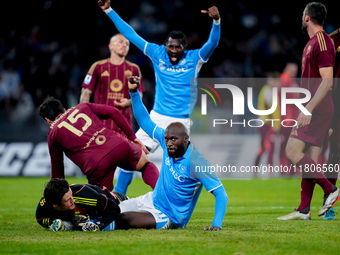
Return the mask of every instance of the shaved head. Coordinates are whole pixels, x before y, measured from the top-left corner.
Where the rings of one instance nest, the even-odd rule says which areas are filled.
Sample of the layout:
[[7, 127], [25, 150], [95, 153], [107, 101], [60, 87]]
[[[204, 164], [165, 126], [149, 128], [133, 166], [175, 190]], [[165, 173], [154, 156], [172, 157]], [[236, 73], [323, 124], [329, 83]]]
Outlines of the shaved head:
[[121, 58], [123, 58], [128, 54], [130, 43], [122, 34], [117, 34], [113, 36], [112, 36], [110, 40], [110, 42], [108, 46], [110, 50], [111, 54], [111, 56], [114, 55], [118, 56]]
[[179, 122], [175, 122], [170, 124], [169, 124], [166, 129], [167, 130], [171, 130], [171, 132], [178, 134], [176, 135], [185, 136], [189, 136], [187, 128], [181, 123]]
[[168, 152], [168, 155], [173, 158], [179, 158], [183, 156], [187, 149], [189, 145], [189, 136], [187, 128], [181, 123], [179, 122], [174, 122], [176, 123], [172, 123], [166, 128], [164, 136]]

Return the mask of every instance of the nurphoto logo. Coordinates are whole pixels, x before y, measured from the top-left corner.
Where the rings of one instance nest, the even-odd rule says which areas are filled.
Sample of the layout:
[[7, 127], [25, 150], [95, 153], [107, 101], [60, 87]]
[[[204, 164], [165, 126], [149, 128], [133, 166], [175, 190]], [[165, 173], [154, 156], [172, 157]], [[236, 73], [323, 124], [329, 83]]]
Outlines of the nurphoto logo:
[[[220, 125], [230, 125], [230, 127], [237, 125], [240, 127], [260, 127], [266, 124], [274, 126], [275, 122], [280, 122], [280, 125], [284, 127], [293, 127], [297, 125], [297, 120], [290, 118], [286, 118], [287, 112], [287, 108], [292, 107], [296, 108], [305, 115], [312, 115], [304, 106], [311, 98], [311, 94], [309, 90], [298, 87], [271, 87], [266, 94], [265, 100], [267, 104], [265, 109], [259, 109], [254, 102], [257, 102], [257, 95], [254, 91], [260, 86], [245, 86], [235, 85], [231, 83], [216, 83], [208, 85], [207, 82], [198, 82], [198, 89], [202, 91], [200, 98], [201, 115], [206, 115], [211, 114], [215, 117], [216, 107], [223, 109], [224, 105], [229, 105], [229, 112], [230, 110], [230, 102], [232, 102], [231, 108], [233, 117], [237, 116], [237, 119], [230, 118], [213, 118], [212, 123], [213, 127]], [[279, 111], [280, 119], [275, 119], [271, 118], [272, 113]], [[252, 116], [259, 117], [247, 119], [246, 116]], [[212, 100], [213, 104], [209, 104], [209, 100]], [[246, 118], [241, 119], [239, 118], [243, 116]], [[267, 116], [269, 118], [263, 118], [263, 116]]]

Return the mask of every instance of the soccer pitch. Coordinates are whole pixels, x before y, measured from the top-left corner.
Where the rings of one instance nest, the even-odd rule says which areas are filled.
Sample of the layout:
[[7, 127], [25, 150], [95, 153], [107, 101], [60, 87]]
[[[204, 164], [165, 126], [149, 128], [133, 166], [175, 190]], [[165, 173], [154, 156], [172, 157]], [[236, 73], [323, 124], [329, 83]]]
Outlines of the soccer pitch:
[[[291, 212], [299, 205], [300, 187], [300, 179], [278, 179], [226, 180], [222, 181], [229, 197], [228, 207], [221, 232], [207, 232], [202, 229], [210, 225], [214, 216], [214, 196], [203, 190], [195, 210], [190, 221], [185, 229], [169, 230], [126, 230], [95, 232], [51, 232], [38, 225], [35, 220], [35, 211], [38, 201], [42, 196], [44, 184], [49, 180], [45, 178], [0, 178], [0, 185], [0, 254], [149, 254], [266, 254], [339, 254], [340, 220], [326, 221], [316, 215], [322, 204], [323, 196], [321, 187], [316, 187], [311, 209], [312, 221], [277, 221], [277, 217]], [[128, 191], [128, 196], [133, 197], [149, 192], [149, 187], [143, 183], [141, 179], [134, 179]], [[86, 178], [67, 178], [70, 183], [86, 183]], [[335, 211], [340, 211], [340, 205], [336, 204]]]

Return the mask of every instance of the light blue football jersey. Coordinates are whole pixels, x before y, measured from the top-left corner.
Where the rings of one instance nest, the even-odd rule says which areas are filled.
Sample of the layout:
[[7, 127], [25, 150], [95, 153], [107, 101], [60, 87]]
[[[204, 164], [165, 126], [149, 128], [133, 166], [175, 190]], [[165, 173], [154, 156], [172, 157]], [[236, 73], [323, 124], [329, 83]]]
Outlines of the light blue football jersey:
[[196, 165], [203, 166], [210, 166], [210, 164], [196, 148], [190, 144], [183, 157], [176, 159], [169, 157], [164, 137], [164, 129], [156, 126], [153, 133], [153, 137], [159, 141], [163, 149], [163, 154], [162, 167], [160, 171], [160, 175], [153, 193], [153, 201], [155, 208], [161, 211], [167, 215], [176, 226], [184, 228], [188, 222], [192, 214], [203, 186], [210, 192], [211, 191], [223, 185], [222, 184], [219, 179], [213, 176], [206, 175], [197, 177], [194, 171]]
[[[156, 125], [151, 119], [145, 107], [142, 102], [140, 94], [130, 92], [133, 110], [139, 124], [151, 138], [158, 140], [163, 150], [162, 167], [160, 171], [160, 175], [153, 193], [153, 203], [155, 208], [166, 214], [171, 220], [175, 224], [179, 227], [185, 227], [189, 220], [195, 207], [203, 185], [208, 192], [212, 192], [223, 186], [219, 179], [212, 173], [196, 173], [196, 166], [200, 166], [201, 170], [206, 168], [211, 165], [198, 150], [190, 143], [185, 153], [182, 157], [177, 159], [171, 158], [168, 154], [164, 136], [165, 130]], [[225, 213], [227, 198], [225, 204], [216, 220], [216, 226], [221, 227], [222, 221]], [[222, 205], [224, 201], [215, 201]]]
[[108, 16], [116, 26], [119, 32], [125, 36], [131, 43], [135, 45], [147, 55], [152, 61], [155, 73], [156, 81], [156, 91], [153, 110], [160, 114], [167, 116], [181, 118], [188, 118], [197, 100], [197, 93], [196, 80], [202, 66], [209, 58], [217, 46], [219, 42], [221, 30], [220, 21], [214, 20], [212, 28], [207, 42], [203, 45], [201, 49], [191, 50], [184, 51], [183, 58], [176, 65], [172, 65], [168, 56], [165, 45], [159, 45], [148, 42], [137, 34], [135, 30], [118, 15], [112, 8], [104, 10]]
[[197, 95], [190, 95], [190, 93], [196, 93], [190, 87], [190, 82], [192, 82], [193, 89], [195, 88], [194, 79], [198, 77], [200, 71], [203, 64], [207, 62], [200, 57], [200, 49], [184, 51], [183, 58], [175, 65], [172, 64], [166, 51], [166, 45], [159, 45], [152, 43], [147, 43], [144, 52], [152, 61], [155, 73], [156, 87], [153, 110], [163, 115], [180, 118], [188, 118], [190, 113], [190, 104], [196, 104], [192, 100], [193, 98], [197, 99]]

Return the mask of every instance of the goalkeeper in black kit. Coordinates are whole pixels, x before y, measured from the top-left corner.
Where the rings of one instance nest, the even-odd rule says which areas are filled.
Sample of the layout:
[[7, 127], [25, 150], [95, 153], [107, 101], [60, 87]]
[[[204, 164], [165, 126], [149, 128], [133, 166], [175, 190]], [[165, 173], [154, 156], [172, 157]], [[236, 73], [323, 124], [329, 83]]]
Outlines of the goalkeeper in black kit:
[[56, 179], [51, 179], [46, 185], [44, 191], [44, 197], [40, 200], [36, 210], [36, 220], [40, 225], [53, 231], [78, 230], [89, 231], [110, 230], [115, 228], [111, 226], [120, 213], [119, 203], [128, 197], [116, 192], [110, 192], [106, 187], [102, 187], [89, 184], [79, 184], [69, 185], [65, 179]]

